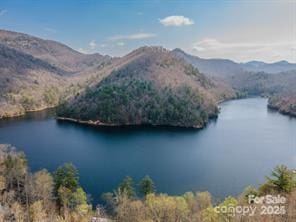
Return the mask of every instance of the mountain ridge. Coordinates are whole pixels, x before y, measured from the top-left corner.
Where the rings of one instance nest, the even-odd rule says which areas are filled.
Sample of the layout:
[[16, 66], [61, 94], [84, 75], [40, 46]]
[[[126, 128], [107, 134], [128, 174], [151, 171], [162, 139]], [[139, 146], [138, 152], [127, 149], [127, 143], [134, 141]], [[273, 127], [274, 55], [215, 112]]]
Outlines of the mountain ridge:
[[206, 59], [190, 54], [179, 48], [172, 50], [180, 57], [181, 57], [193, 65], [198, 68], [203, 72], [216, 77], [224, 77], [233, 75], [238, 73], [251, 72], [264, 72], [272, 74], [289, 71], [296, 70], [296, 63], [290, 63], [284, 60], [279, 61], [271, 63], [264, 62], [255, 60], [243, 63], [237, 63], [232, 60], [228, 59], [214, 58]]
[[[0, 30], [0, 98], [0, 118], [22, 115], [27, 111], [43, 109], [56, 106], [59, 102], [60, 97], [67, 88], [73, 84], [77, 85], [82, 83], [94, 72], [112, 60], [110, 56], [102, 56], [98, 54], [90, 55], [85, 55], [80, 53], [61, 43], [50, 40], [45, 40], [26, 34], [3, 30]], [[82, 63], [83, 65], [77, 69]]]
[[[207, 118], [217, 115], [217, 103], [249, 94], [276, 96], [283, 97], [296, 94], [294, 87], [296, 71], [292, 70], [275, 73], [258, 72], [245, 70], [244, 66], [274, 66], [278, 67], [288, 66], [293, 68], [295, 64], [284, 61], [268, 64], [263, 62], [253, 61], [246, 63], [239, 63], [226, 59], [204, 59], [187, 53], [180, 49], [169, 50], [160, 46], [144, 46], [134, 50], [122, 57], [103, 56], [99, 54], [82, 54], [61, 43], [50, 40], [45, 40], [29, 35], [0, 29], [0, 118], [18, 115], [23, 115], [26, 111], [42, 109], [68, 103], [73, 102], [91, 92], [97, 93], [102, 88], [114, 87], [115, 91], [130, 94], [133, 102], [138, 98], [134, 90], [142, 90], [138, 87], [150, 88], [146, 93], [151, 93], [162, 100], [163, 109], [166, 110], [169, 103], [167, 97], [176, 97], [176, 103], [180, 103], [186, 97], [188, 105], [192, 105], [190, 97], [201, 97], [196, 102], [207, 117], [203, 119], [201, 125], [207, 122]], [[157, 104], [154, 100], [150, 98], [150, 103]], [[135, 83], [135, 88], [129, 86]], [[183, 125], [190, 126], [187, 122]], [[167, 96], [161, 96], [162, 92]], [[171, 108], [176, 111], [175, 107]]]
[[183, 60], [177, 57], [170, 51], [161, 47], [146, 47], [138, 48], [120, 59], [123, 61], [121, 66], [113, 70], [110, 74], [78, 96], [73, 98], [60, 106], [57, 113], [61, 119], [71, 120], [98, 125], [163, 125], [200, 128], [204, 126], [210, 117], [217, 116], [218, 111], [217, 104], [218, 99], [222, 93], [215, 91], [219, 89], [224, 92], [224, 97], [231, 98], [234, 96], [234, 92], [228, 92], [222, 87], [217, 87], [218, 83], [211, 80]]
[[112, 57], [108, 56], [104, 56], [97, 53], [93, 54], [83, 54], [59, 42], [51, 40], [45, 40], [37, 37], [22, 33], [4, 30], [0, 30], [0, 42], [7, 46], [31, 55], [35, 57], [46, 61], [49, 63], [70, 73], [72, 72], [75, 73], [80, 71], [93, 65], [95, 62], [97, 65], [103, 61], [109, 60]]

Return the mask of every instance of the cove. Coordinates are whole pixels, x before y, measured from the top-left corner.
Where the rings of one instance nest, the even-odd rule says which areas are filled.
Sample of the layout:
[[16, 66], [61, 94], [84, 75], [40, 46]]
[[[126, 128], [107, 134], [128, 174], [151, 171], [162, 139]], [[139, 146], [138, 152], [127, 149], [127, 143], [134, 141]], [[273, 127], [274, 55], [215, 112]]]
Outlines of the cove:
[[65, 162], [72, 162], [79, 170], [81, 183], [87, 193], [91, 194], [95, 204], [99, 203], [102, 192], [111, 192], [127, 175], [133, 177], [136, 182], [146, 175], [151, 175], [156, 185], [157, 191], [172, 194], [181, 194], [187, 191], [208, 191], [218, 198], [222, 198], [229, 195], [237, 195], [248, 185], [259, 185], [277, 164], [284, 164], [291, 168], [296, 168], [296, 119], [267, 109], [267, 99], [261, 98], [249, 98], [221, 103], [221, 112], [217, 120], [201, 130], [159, 127], [136, 127], [98, 128], [66, 122], [59, 122], [54, 119], [53, 113], [47, 111], [31, 113], [22, 118], [5, 119], [0, 121], [0, 143], [8, 143], [25, 152], [28, 159], [30, 168], [34, 171], [44, 168], [52, 171]]

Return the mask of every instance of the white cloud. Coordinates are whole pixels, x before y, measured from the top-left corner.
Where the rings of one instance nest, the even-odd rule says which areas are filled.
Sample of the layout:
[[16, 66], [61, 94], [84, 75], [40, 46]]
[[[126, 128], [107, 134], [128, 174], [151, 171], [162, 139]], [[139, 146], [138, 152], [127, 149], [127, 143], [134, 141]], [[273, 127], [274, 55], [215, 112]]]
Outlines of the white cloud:
[[119, 46], [124, 46], [126, 44], [123, 42], [117, 42], [116, 45]]
[[293, 50], [292, 49], [296, 47], [296, 41], [289, 41], [267, 42], [226, 42], [220, 41], [214, 38], [205, 38], [193, 44], [193, 49], [199, 53], [199, 55], [206, 57], [216, 57], [234, 59], [238, 61], [244, 61], [258, 59], [258, 60], [273, 61], [284, 59], [288, 59], [293, 56]]
[[193, 25], [194, 23], [194, 21], [188, 18], [183, 16], [173, 15], [174, 16], [169, 16], [165, 18], [161, 19], [159, 19], [159, 21], [162, 25], [167, 26], [184, 26]]
[[156, 34], [150, 33], [134, 33], [136, 34], [126, 35], [118, 35], [110, 37], [109, 40], [117, 41], [120, 40], [136, 40], [147, 39], [156, 37]]
[[0, 12], [0, 16], [2, 16], [8, 12], [6, 9], [1, 9]]
[[91, 40], [89, 43], [89, 46], [92, 50], [96, 48], [97, 46], [97, 44], [95, 40]]

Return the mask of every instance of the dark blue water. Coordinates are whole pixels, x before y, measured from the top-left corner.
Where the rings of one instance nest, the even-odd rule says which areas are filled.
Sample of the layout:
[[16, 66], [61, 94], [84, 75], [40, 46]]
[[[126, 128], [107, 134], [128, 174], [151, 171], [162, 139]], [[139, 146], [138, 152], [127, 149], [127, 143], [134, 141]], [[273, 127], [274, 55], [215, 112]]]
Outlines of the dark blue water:
[[285, 164], [292, 168], [296, 168], [296, 120], [267, 109], [267, 100], [262, 98], [251, 98], [224, 103], [217, 121], [210, 123], [204, 130], [190, 130], [171, 128], [110, 128], [106, 129], [90, 127], [63, 122], [58, 122], [52, 117], [44, 112], [38, 113], [32, 113], [25, 118], [0, 121], [0, 143], [9, 143], [24, 151], [28, 158], [30, 167], [33, 171], [46, 168], [52, 171], [65, 162], [71, 162], [76, 165], [80, 173], [80, 180], [85, 190], [92, 195], [95, 201], [98, 201], [101, 193], [111, 191], [116, 187], [125, 176], [129, 175], [137, 181], [148, 173], [156, 183], [158, 191], [173, 194], [181, 194], [187, 191], [201, 191], [208, 190], [217, 197], [239, 194], [248, 184], [258, 185], [263, 182], [266, 175], [278, 164]]

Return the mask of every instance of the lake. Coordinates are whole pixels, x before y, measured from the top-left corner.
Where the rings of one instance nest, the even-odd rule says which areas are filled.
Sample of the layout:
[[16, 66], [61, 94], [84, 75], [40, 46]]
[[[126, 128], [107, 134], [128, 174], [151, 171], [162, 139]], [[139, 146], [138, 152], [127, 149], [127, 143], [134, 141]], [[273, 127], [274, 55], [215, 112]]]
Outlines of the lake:
[[277, 164], [284, 164], [291, 168], [296, 168], [296, 119], [288, 117], [267, 109], [267, 99], [261, 98], [249, 98], [221, 103], [221, 112], [217, 120], [212, 122], [205, 128], [201, 130], [194, 130], [174, 128], [133, 127], [129, 128], [97, 128], [65, 122], [57, 122], [51, 112], [41, 112], [31, 113], [24, 117], [0, 121], [0, 143], [6, 143], [11, 144], [24, 151], [29, 161], [30, 168], [34, 171], [45, 168], [52, 171], [65, 162], [72, 162], [78, 169], [80, 173], [80, 181], [85, 190], [92, 195], [95, 203], [99, 201], [100, 193], [112, 191], [128, 175], [138, 181], [146, 175], [150, 175], [156, 183], [157, 191], [172, 194], [181, 194], [187, 191], [210, 191], [217, 199], [229, 195], [236, 195], [243, 191], [244, 187], [250, 184], [259, 185]]

